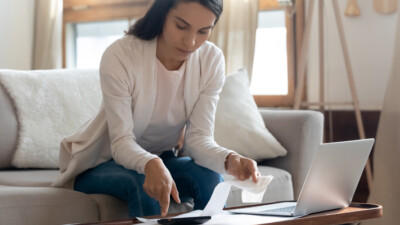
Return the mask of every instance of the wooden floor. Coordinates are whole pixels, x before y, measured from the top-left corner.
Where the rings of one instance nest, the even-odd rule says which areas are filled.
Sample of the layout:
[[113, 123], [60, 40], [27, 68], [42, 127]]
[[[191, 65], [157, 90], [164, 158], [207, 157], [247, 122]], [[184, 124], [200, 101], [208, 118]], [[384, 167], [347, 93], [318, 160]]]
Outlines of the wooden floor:
[[[350, 140], [359, 139], [359, 136], [354, 111], [338, 111], [336, 110], [331, 112], [325, 111], [325, 114], [324, 142], [328, 142], [345, 141]], [[362, 111], [361, 114], [362, 114], [363, 122], [365, 133], [367, 138], [376, 138], [380, 114], [380, 111]], [[366, 180], [365, 171], [364, 171], [357, 189], [353, 199], [354, 202], [366, 202], [369, 194], [368, 185]], [[332, 119], [332, 129], [330, 129], [329, 122], [330, 115]], [[373, 169], [373, 151], [372, 152], [370, 158], [371, 163]]]

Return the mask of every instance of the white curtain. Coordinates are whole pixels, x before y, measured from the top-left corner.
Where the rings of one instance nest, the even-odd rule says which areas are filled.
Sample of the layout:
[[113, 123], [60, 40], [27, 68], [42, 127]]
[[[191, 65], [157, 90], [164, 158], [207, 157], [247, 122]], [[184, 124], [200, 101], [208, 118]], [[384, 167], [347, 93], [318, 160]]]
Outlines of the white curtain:
[[53, 69], [62, 67], [62, 22], [63, 0], [36, 0], [35, 6], [34, 25], [34, 43], [33, 50], [32, 69]]
[[244, 67], [248, 70], [249, 78], [251, 78], [254, 54], [256, 31], [257, 27], [258, 9], [259, 0], [224, 0], [224, 9], [219, 21], [211, 34], [210, 41], [214, 43], [223, 50], [226, 61], [226, 73], [228, 74]]
[[388, 225], [399, 224], [398, 219], [399, 214], [400, 190], [400, 97], [400, 23], [400, 14], [397, 23], [397, 31], [395, 41], [395, 51], [393, 61], [391, 76], [388, 83], [383, 107], [380, 118], [374, 153], [373, 165], [374, 169], [373, 178], [373, 185], [370, 196], [369, 202], [383, 205], [383, 217], [378, 219], [365, 222], [362, 224], [375, 225]]

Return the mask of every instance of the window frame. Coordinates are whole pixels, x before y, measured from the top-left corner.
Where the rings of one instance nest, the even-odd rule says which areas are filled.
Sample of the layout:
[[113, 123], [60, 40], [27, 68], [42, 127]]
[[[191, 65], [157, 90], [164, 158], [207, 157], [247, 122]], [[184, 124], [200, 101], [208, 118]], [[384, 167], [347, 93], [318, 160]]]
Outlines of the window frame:
[[[294, 103], [294, 99], [296, 76], [296, 62], [299, 55], [298, 46], [301, 46], [301, 41], [303, 32], [304, 24], [304, 0], [296, 0], [295, 9], [295, 13], [292, 18], [291, 18], [287, 9], [286, 11], [287, 45], [288, 67], [288, 95], [253, 95], [253, 96], [258, 107], [292, 107]], [[259, 11], [281, 10], [286, 8], [279, 5], [278, 0], [259, 0]]]
[[63, 17], [62, 40], [63, 68], [66, 68], [67, 62], [66, 63], [67, 55], [66, 49], [67, 42], [66, 31], [68, 23], [89, 22], [96, 22], [118, 20], [126, 20], [130, 21], [135, 18], [139, 18], [142, 17], [152, 3], [152, 0], [95, 0], [97, 1], [89, 0], [63, 0]]

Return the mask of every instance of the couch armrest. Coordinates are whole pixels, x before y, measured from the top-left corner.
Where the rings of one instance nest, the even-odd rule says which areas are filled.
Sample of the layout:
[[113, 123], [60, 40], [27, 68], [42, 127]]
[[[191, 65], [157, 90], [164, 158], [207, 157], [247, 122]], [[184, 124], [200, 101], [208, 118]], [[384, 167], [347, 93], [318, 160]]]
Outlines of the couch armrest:
[[292, 176], [294, 192], [294, 198], [297, 199], [307, 174], [310, 165], [317, 147], [322, 143], [323, 137], [323, 123], [324, 119], [322, 113], [316, 111], [306, 110], [284, 110], [260, 109], [260, 112], [268, 129], [287, 150], [287, 155], [284, 157], [280, 157], [263, 161], [259, 163], [283, 169], [289, 172]]

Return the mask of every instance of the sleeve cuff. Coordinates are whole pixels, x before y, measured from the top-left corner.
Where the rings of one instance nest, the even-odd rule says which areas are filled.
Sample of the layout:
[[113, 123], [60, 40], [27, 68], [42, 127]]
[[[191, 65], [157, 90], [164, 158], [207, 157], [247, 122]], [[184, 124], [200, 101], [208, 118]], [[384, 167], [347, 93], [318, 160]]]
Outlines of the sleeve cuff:
[[222, 168], [219, 168], [220, 173], [226, 175], [228, 174], [225, 168], [225, 163], [229, 154], [234, 153], [238, 154], [235, 151], [226, 149], [221, 153], [221, 157], [220, 161], [223, 162], [218, 164], [222, 166]]
[[145, 174], [144, 170], [147, 163], [151, 160], [156, 158], [160, 158], [156, 155], [150, 154], [144, 158], [139, 164], [136, 169], [138, 173], [143, 174]]

